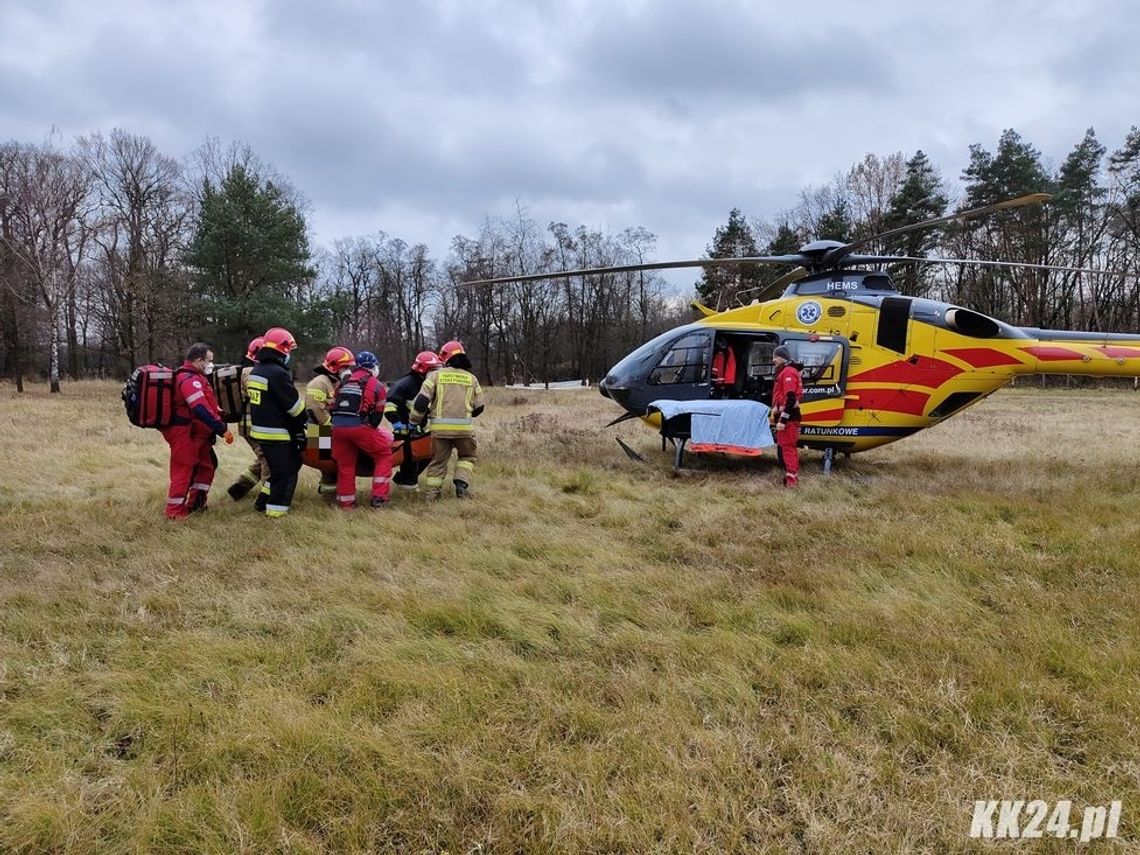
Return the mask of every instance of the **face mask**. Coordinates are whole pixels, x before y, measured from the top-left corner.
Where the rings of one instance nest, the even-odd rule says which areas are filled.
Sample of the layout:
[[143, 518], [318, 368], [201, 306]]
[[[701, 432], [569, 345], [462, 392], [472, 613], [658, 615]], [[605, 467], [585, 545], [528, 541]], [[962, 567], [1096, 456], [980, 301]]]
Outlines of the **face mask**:
[[371, 375], [375, 378], [377, 378], [379, 373], [379, 369], [377, 365], [368, 369]]
[[215, 367], [213, 362], [206, 362], [203, 367], [203, 372], [208, 375], [213, 373]]
[[286, 354], [282, 363], [286, 366], [290, 365], [291, 361], [291, 354]]

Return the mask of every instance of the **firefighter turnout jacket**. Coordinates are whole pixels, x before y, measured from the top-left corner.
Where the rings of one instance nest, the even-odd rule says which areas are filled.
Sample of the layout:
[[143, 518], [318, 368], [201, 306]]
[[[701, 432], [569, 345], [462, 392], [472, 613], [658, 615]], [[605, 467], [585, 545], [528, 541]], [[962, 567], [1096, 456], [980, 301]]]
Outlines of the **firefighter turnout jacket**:
[[335, 399], [339, 379], [335, 377], [322, 367], [317, 367], [316, 376], [307, 384], [305, 396], [305, 405], [312, 421], [319, 425], [327, 424], [331, 418], [331, 408]]
[[473, 436], [475, 419], [484, 409], [483, 392], [477, 378], [471, 372], [453, 367], [445, 367], [431, 372], [425, 379], [413, 403], [410, 418], [413, 424], [420, 424], [426, 415], [430, 414], [433, 435], [440, 438]]
[[282, 356], [273, 349], [262, 349], [258, 355], [258, 363], [250, 373], [246, 383], [250, 406], [250, 438], [260, 442], [293, 441], [295, 433], [303, 426], [305, 405], [284, 365]]

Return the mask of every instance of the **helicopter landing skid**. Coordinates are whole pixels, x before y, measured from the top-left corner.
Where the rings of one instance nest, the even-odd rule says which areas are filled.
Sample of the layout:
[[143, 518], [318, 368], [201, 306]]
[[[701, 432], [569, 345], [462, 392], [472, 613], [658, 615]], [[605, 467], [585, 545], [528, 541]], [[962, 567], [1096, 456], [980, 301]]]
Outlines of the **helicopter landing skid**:
[[829, 446], [824, 451], [822, 463], [822, 470], [824, 475], [830, 475], [835, 456], [835, 448]]

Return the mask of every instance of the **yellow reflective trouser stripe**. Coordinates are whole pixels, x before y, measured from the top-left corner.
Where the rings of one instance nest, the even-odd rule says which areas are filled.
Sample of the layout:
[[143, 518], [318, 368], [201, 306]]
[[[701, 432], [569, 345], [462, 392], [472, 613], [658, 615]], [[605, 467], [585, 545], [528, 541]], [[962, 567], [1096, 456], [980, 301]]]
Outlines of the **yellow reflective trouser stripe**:
[[251, 438], [259, 440], [291, 440], [291, 434], [286, 428], [267, 427], [252, 425], [249, 434]]
[[474, 462], [467, 460], [461, 460], [456, 463], [456, 469], [463, 469], [473, 471], [474, 467]]
[[427, 476], [425, 479], [425, 485], [430, 488], [441, 488], [444, 482], [444, 477], [432, 476]]

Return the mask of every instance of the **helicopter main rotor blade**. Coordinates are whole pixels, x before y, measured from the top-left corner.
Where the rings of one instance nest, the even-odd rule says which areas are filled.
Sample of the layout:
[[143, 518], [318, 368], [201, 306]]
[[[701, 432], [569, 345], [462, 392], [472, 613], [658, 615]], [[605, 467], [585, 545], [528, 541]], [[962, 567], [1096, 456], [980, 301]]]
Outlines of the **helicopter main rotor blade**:
[[1059, 271], [1125, 277], [1138, 275], [1122, 271], [1022, 262], [945, 258], [929, 258], [902, 256], [856, 256], [845, 260], [844, 263], [863, 264], [918, 263], [970, 265], [988, 267], [1005, 267]]
[[744, 294], [759, 292], [753, 299], [762, 302], [782, 291], [789, 285], [805, 277], [808, 273], [807, 269], [801, 266], [795, 268], [767, 285], [743, 290], [736, 293], [737, 298]]
[[824, 257], [824, 266], [833, 266], [839, 264], [841, 259], [855, 249], [881, 240], [937, 226], [946, 223], [971, 219], [1012, 208], [1043, 203], [1048, 201], [1053, 197], [1046, 193], [1034, 193], [985, 206], [903, 226], [829, 250]]
[[798, 264], [804, 260], [800, 254], [793, 255], [699, 259], [665, 262], [657, 262], [563, 271], [516, 275], [466, 281], [462, 284], [469, 286], [493, 285], [514, 282], [538, 281], [547, 279], [669, 269], [679, 268], [731, 266], [746, 264]]

